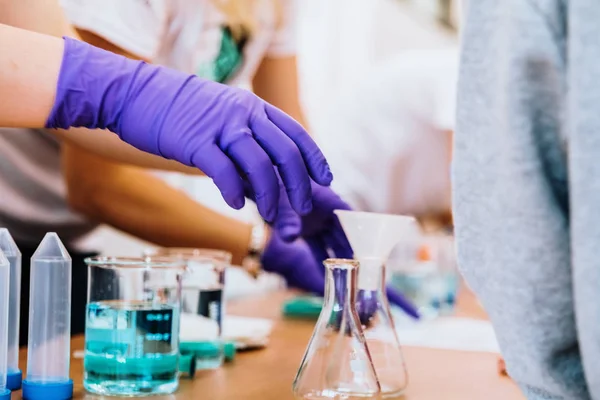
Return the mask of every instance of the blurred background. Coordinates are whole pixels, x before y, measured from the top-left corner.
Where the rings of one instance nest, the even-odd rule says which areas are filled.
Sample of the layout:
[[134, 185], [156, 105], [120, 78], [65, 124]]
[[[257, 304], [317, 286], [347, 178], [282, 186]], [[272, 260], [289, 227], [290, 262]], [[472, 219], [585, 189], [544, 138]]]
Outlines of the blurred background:
[[[302, 104], [310, 131], [323, 148], [333, 165], [336, 190], [356, 208], [371, 211], [419, 214], [425, 224], [443, 225], [449, 223], [449, 144], [453, 121], [460, 1], [451, 0], [305, 0], [298, 3], [298, 60]], [[156, 172], [172, 185], [194, 197], [198, 201], [222, 213], [247, 221], [253, 221], [258, 217], [252, 203], [238, 212], [227, 206], [210, 180], [203, 177], [191, 177], [176, 173]], [[138, 254], [151, 245], [109, 227], [103, 226], [84, 238], [81, 245], [115, 255]], [[358, 180], [357, 169], [366, 174], [375, 173], [385, 177], [382, 182], [364, 188], [353, 184]], [[368, 166], [360, 162], [382, 156], [381, 151], [389, 151], [388, 142], [398, 148], [391, 154], [386, 154], [380, 164]], [[381, 137], [380, 147], [364, 147], [365, 141]], [[363, 120], [357, 120], [354, 110], [369, 107], [369, 114], [363, 114]], [[363, 154], [355, 154], [359, 149]]]

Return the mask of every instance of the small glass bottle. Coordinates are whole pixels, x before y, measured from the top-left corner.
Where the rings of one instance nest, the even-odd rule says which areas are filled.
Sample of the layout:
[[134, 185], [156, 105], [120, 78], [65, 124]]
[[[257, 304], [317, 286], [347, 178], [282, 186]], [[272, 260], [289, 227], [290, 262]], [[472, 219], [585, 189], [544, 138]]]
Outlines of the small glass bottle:
[[357, 279], [358, 261], [342, 259], [329, 259], [324, 262], [326, 273], [326, 281], [324, 305], [293, 385], [293, 391], [296, 399], [359, 399], [370, 398], [379, 399], [380, 387], [357, 313], [355, 300]]
[[[197, 327], [196, 334], [211, 338], [206, 342], [209, 346], [207, 351], [196, 351], [196, 370], [217, 369], [223, 364], [225, 356], [222, 337], [223, 333], [224, 303], [223, 294], [224, 290], [226, 269], [231, 265], [232, 255], [228, 252], [210, 249], [178, 248], [161, 248], [153, 251], [149, 250], [145, 251], [145, 255], [155, 255], [173, 258], [184, 261], [187, 267], [186, 272], [182, 278], [182, 326]], [[185, 342], [189, 340], [192, 335], [192, 343], [198, 341], [193, 338], [194, 334], [190, 332], [180, 339]]]

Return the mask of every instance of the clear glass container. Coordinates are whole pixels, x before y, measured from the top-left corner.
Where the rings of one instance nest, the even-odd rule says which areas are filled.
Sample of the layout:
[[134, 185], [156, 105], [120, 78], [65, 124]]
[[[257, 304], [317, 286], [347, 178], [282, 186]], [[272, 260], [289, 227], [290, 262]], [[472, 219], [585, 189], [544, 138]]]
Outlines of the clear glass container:
[[28, 350], [27, 369], [27, 375], [23, 383], [23, 395], [24, 399], [49, 398], [68, 398], [72, 395], [73, 383], [69, 376], [70, 365], [71, 303], [72, 263], [70, 256], [56, 233], [47, 233], [31, 258]]
[[380, 387], [356, 309], [355, 297], [356, 293], [358, 262], [353, 260], [329, 259], [324, 262], [326, 269], [326, 281], [324, 305], [293, 385], [294, 396], [298, 399], [351, 399], [380, 398]]
[[178, 387], [179, 337], [181, 292], [181, 283], [186, 263], [171, 258], [159, 257], [125, 258], [96, 257], [84, 260], [88, 266], [88, 294], [85, 339], [84, 374], [84, 388], [95, 394], [114, 396], [147, 396], [173, 393]]
[[185, 320], [185, 325], [190, 331], [194, 330], [198, 335], [186, 331], [181, 340], [196, 342], [201, 341], [213, 344], [210, 351], [196, 353], [196, 370], [219, 368], [224, 362], [224, 352], [222, 339], [224, 310], [224, 298], [223, 293], [225, 282], [225, 271], [231, 264], [232, 257], [231, 253], [219, 250], [183, 248], [160, 248], [151, 253], [157, 255], [171, 257], [185, 261], [187, 268], [186, 273], [183, 278], [182, 320]]
[[394, 253], [390, 263], [390, 284], [409, 298], [418, 309], [423, 318], [432, 318], [442, 315], [448, 315], [454, 313], [460, 282], [460, 277], [457, 267], [453, 235], [442, 232], [424, 234], [416, 244]]
[[395, 328], [385, 288], [386, 275], [385, 264], [393, 247], [400, 243], [406, 243], [412, 240], [418, 232], [415, 219], [407, 216], [342, 210], [335, 211], [353, 250], [355, 259], [360, 263], [356, 306], [381, 389], [382, 397], [394, 398], [402, 395], [408, 383], [407, 373], [402, 352]]
[[357, 314], [358, 314], [367, 344], [380, 385], [383, 398], [394, 398], [402, 395], [408, 384], [408, 377], [401, 347], [397, 335], [386, 292], [386, 278], [384, 261], [378, 258], [359, 258], [360, 263], [356, 301]]

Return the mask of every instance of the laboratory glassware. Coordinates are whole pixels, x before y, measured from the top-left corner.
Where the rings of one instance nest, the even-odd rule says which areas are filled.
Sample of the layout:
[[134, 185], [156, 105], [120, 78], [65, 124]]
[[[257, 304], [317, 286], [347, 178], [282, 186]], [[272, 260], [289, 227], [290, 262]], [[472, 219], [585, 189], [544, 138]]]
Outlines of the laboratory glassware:
[[11, 400], [11, 392], [7, 386], [8, 360], [8, 349], [9, 321], [9, 298], [10, 276], [10, 264], [1, 249], [0, 252], [0, 400]]
[[409, 298], [418, 309], [420, 314], [424, 318], [433, 318], [439, 315], [447, 315], [453, 313], [460, 284], [460, 280], [457, 268], [453, 236], [444, 232], [425, 233], [420, 239], [418, 245], [410, 249], [411, 251], [404, 260], [390, 260], [391, 275], [390, 284]]
[[354, 260], [329, 259], [324, 262], [326, 274], [324, 305], [293, 384], [293, 394], [298, 399], [314, 400], [321, 399], [350, 399], [379, 398], [380, 387], [356, 310], [355, 300], [357, 280], [358, 262]]
[[72, 260], [57, 234], [52, 232], [46, 234], [31, 259], [28, 355], [26, 379], [22, 383], [24, 400], [60, 400], [72, 398], [73, 382], [69, 377], [70, 359]]
[[19, 335], [20, 313], [21, 283], [21, 253], [9, 232], [6, 228], [0, 228], [0, 250], [3, 251], [10, 264], [9, 306], [8, 333], [8, 359], [7, 364], [8, 368], [7, 377], [7, 388], [12, 391], [20, 389], [22, 381], [22, 373], [19, 367]]
[[146, 254], [155, 254], [160, 256], [173, 257], [186, 263], [187, 269], [182, 282], [182, 313], [191, 318], [202, 318], [202, 325], [207, 331], [202, 333], [204, 337], [214, 338], [214, 351], [200, 352], [196, 353], [196, 369], [201, 370], [218, 368], [223, 364], [224, 356], [222, 337], [223, 328], [224, 306], [223, 292], [225, 281], [225, 271], [231, 264], [232, 254], [224, 251], [208, 249], [178, 248], [161, 248], [151, 251], [146, 251]]
[[353, 250], [355, 259], [360, 262], [356, 306], [368, 347], [381, 388], [383, 398], [399, 397], [407, 387], [408, 378], [401, 347], [399, 343], [386, 292], [386, 282], [385, 263], [393, 247], [404, 240], [411, 240], [419, 232], [414, 218], [405, 216], [341, 210], [335, 210]]
[[86, 316], [84, 365], [84, 387], [91, 393], [110, 396], [143, 396], [173, 393], [178, 387], [179, 337], [181, 292], [181, 278], [185, 270], [185, 264], [177, 259], [161, 257], [122, 258], [104, 257], [85, 258], [88, 269], [88, 294]]

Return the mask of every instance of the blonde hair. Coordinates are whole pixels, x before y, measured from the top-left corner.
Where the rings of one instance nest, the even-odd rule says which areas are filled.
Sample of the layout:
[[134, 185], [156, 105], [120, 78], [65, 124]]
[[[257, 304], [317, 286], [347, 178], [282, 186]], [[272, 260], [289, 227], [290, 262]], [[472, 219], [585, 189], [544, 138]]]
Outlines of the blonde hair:
[[[257, 7], [261, 0], [212, 0], [212, 2], [225, 16], [234, 38], [239, 39], [248, 34], [251, 34], [256, 31], [258, 27], [257, 14]], [[271, 0], [276, 26], [281, 22], [281, 5], [279, 0]]]

